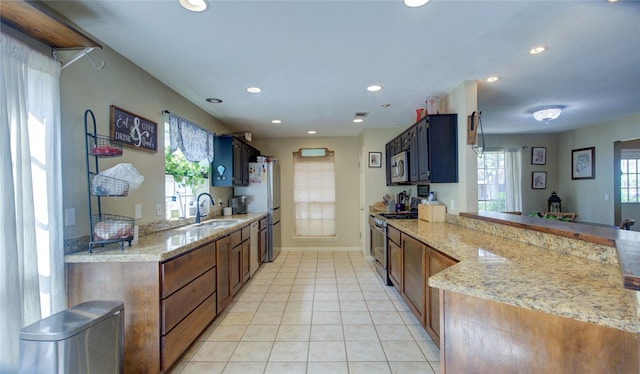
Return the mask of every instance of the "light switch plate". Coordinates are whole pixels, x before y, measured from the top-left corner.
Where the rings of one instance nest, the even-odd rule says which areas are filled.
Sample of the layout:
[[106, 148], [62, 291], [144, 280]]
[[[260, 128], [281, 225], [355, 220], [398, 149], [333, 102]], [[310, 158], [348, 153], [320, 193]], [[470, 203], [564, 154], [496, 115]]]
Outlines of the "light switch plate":
[[162, 212], [162, 205], [160, 204], [156, 204], [156, 216], [161, 216]]

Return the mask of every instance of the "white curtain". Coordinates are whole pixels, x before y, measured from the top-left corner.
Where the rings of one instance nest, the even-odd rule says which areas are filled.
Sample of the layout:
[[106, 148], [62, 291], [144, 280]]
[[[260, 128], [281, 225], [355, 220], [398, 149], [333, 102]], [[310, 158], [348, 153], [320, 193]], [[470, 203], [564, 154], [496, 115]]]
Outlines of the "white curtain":
[[60, 106], [59, 85], [60, 65], [54, 60], [5, 35], [0, 32], [0, 181], [0, 237], [2, 241], [0, 259], [0, 372], [18, 372], [19, 332], [21, 328], [66, 307], [63, 250], [61, 165], [60, 158]]
[[510, 212], [515, 211], [522, 212], [521, 184], [521, 152], [520, 148], [507, 148], [505, 151], [505, 180], [506, 200], [505, 209]]

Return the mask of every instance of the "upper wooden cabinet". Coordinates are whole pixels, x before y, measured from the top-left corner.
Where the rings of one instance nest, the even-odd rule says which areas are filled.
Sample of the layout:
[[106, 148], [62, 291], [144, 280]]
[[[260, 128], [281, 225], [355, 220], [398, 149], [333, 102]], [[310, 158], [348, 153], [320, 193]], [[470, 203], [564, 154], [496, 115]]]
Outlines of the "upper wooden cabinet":
[[402, 151], [407, 151], [409, 155], [409, 184], [426, 183], [458, 183], [458, 157], [457, 134], [457, 114], [444, 114], [442, 115], [428, 115], [410, 127], [388, 143], [385, 148], [386, 153], [387, 185], [392, 185], [390, 177], [390, 157]]
[[212, 171], [212, 186], [219, 186], [228, 187], [235, 186], [249, 186], [249, 172], [248, 163], [255, 161], [260, 151], [237, 138], [227, 135], [221, 136], [216, 136], [214, 142], [214, 159]]
[[69, 21], [53, 10], [49, 8], [40, 2], [36, 1], [12, 0], [12, 1], [2, 1], [0, 16], [3, 23], [53, 48], [60, 49], [103, 48], [100, 44], [75, 29], [69, 25]]

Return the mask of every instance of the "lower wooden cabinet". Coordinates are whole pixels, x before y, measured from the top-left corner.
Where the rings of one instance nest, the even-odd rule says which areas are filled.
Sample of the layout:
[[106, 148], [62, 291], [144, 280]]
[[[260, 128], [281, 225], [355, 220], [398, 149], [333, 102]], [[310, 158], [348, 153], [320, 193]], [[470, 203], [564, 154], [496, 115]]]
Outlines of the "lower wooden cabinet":
[[259, 263], [267, 262], [267, 218], [262, 218], [259, 223], [259, 239], [258, 243], [259, 247], [258, 258]]
[[399, 292], [402, 293], [402, 260], [401, 235], [399, 230], [389, 225], [387, 228], [387, 270], [391, 281]]
[[449, 267], [455, 265], [457, 261], [434, 249], [427, 246], [428, 257], [426, 258], [427, 262], [428, 276], [425, 283], [427, 291], [426, 298], [426, 322], [425, 327], [427, 332], [431, 337], [435, 344], [440, 348], [440, 333], [441, 329], [440, 316], [440, 291], [438, 288], [428, 287], [428, 277], [432, 276]]
[[217, 283], [217, 309], [220, 313], [231, 302], [232, 298], [230, 271], [231, 247], [230, 236], [227, 236], [216, 240], [217, 277], [216, 275]]
[[425, 288], [427, 276], [425, 270], [425, 265], [426, 245], [410, 236], [402, 234], [402, 259], [403, 267], [402, 296], [423, 326], [425, 325], [425, 305], [426, 297]]

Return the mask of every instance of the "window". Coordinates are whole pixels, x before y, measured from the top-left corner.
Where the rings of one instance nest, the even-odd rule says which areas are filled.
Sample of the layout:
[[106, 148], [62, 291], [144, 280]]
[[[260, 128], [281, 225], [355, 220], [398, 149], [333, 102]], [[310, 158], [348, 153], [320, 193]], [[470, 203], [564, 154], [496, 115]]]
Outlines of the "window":
[[170, 125], [167, 121], [165, 124], [165, 214], [167, 220], [174, 219], [194, 217], [196, 213], [196, 199], [199, 193], [209, 191], [208, 177], [210, 168], [209, 160], [205, 158], [199, 162], [188, 161], [180, 148], [170, 154], [171, 144]]
[[639, 179], [640, 171], [640, 151], [623, 150], [621, 158], [621, 170], [622, 174], [621, 179], [621, 203], [640, 203], [640, 177]]
[[505, 173], [505, 164], [504, 151], [500, 150], [498, 151], [485, 151], [482, 155], [478, 157], [478, 210], [493, 211], [499, 212], [506, 210]]
[[335, 175], [334, 152], [327, 149], [301, 149], [293, 153], [294, 167], [294, 196], [295, 218], [295, 235], [310, 237], [335, 237]]

